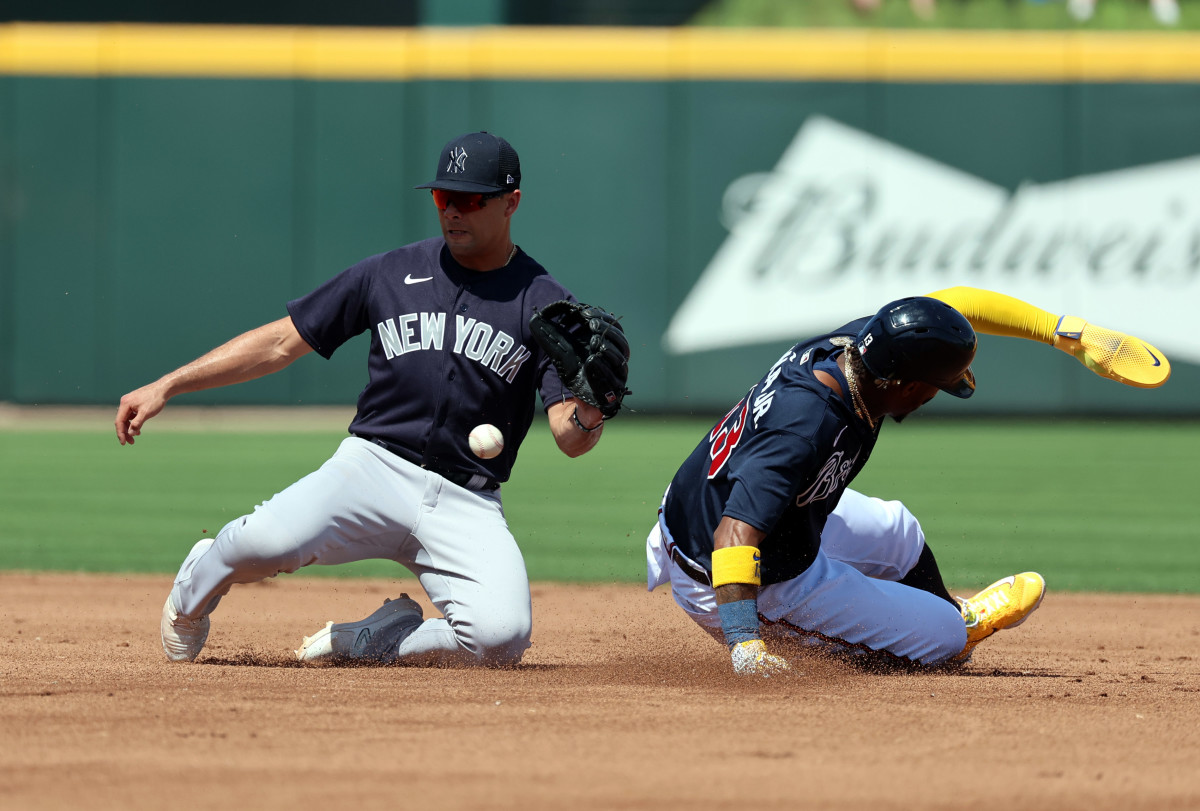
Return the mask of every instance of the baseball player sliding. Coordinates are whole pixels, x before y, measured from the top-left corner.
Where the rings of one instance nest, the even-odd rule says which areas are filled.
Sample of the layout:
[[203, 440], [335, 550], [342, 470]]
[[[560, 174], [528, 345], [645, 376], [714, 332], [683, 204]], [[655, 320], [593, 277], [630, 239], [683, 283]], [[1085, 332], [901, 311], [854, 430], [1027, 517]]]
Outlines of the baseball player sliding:
[[521, 200], [519, 158], [507, 140], [479, 131], [450, 140], [439, 156], [435, 180], [417, 188], [430, 188], [443, 235], [365, 259], [287, 306], [288, 316], [237, 337], [198, 359], [121, 398], [114, 425], [120, 444], [133, 444], [145, 425], [174, 395], [247, 381], [276, 371], [313, 351], [328, 359], [347, 339], [369, 330], [368, 380], [346, 438], [326, 464], [191, 548], [164, 603], [160, 627], [163, 649], [171, 661], [193, 661], [206, 645], [212, 612], [230, 588], [315, 564], [336, 564], [371, 558], [391, 559], [412, 570], [443, 617], [424, 619], [419, 604], [402, 594], [359, 622], [330, 623], [303, 641], [296, 655], [305, 663], [369, 660], [414, 663], [514, 663], [529, 647], [532, 603], [524, 561], [503, 514], [500, 486], [507, 479], [533, 418], [535, 391], [540, 395], [557, 446], [571, 458], [591, 450], [626, 395], [628, 344], [615, 318], [599, 308], [584, 306], [511, 240], [510, 226]]
[[646, 543], [649, 590], [669, 582], [676, 602], [694, 621], [728, 647], [735, 672], [768, 676], [791, 669], [780, 643], [787, 642], [929, 667], [967, 660], [981, 640], [1024, 622], [1043, 600], [1045, 581], [1030, 571], [1005, 578], [963, 601], [948, 592], [918, 522], [902, 504], [867, 497], [847, 487], [867, 462], [886, 416], [900, 422], [942, 391], [968, 399], [976, 387], [971, 365], [977, 346], [976, 331], [1042, 341], [1071, 354], [1095, 372], [1125, 384], [1148, 388], [1163, 385], [1171, 373], [1164, 354], [1138, 339], [1067, 316], [1061, 318], [1013, 298], [978, 289], [959, 287], [891, 302], [876, 313], [791, 347], [695, 448], [672, 479]]

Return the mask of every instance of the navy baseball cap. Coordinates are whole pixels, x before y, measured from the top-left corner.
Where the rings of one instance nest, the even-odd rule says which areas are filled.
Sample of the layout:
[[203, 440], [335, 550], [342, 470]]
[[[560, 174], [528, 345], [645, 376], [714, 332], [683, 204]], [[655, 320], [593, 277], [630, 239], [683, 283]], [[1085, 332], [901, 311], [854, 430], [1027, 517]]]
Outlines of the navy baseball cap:
[[441, 152], [435, 181], [415, 187], [472, 193], [486, 193], [511, 191], [519, 188], [521, 177], [519, 159], [515, 150], [505, 139], [486, 132], [477, 132], [461, 136], [447, 143]]

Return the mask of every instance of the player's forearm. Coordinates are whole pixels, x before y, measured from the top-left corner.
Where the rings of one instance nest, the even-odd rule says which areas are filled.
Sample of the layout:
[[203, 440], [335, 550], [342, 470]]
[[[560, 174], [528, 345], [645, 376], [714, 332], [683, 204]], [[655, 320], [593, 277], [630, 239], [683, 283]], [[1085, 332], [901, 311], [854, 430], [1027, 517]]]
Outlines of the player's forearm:
[[757, 601], [758, 587], [750, 584], [730, 583], [715, 588], [716, 599], [717, 605], [745, 600]]
[[[720, 521], [714, 535], [713, 575], [714, 589], [718, 605], [749, 600], [756, 603], [761, 576], [757, 569], [758, 547], [765, 535], [762, 531], [742, 521], [725, 516]], [[740, 558], [745, 559], [736, 564], [722, 562]], [[735, 549], [739, 551], [731, 555], [728, 551]]]
[[599, 410], [573, 399], [569, 399], [549, 407], [547, 414], [553, 435], [560, 450], [569, 457], [575, 458], [591, 450], [598, 442], [603, 432], [604, 422]]
[[760, 634], [757, 600], [761, 577], [758, 546], [765, 537], [765, 533], [746, 523], [726, 516], [722, 518], [714, 534], [714, 550], [712, 560], [712, 577], [723, 634], [729, 648], [734, 671], [739, 674], [768, 676], [785, 672], [790, 668], [785, 660], [768, 652]]
[[263, 326], [238, 336], [188, 364], [165, 375], [155, 383], [166, 399], [180, 394], [225, 386], [256, 379], [282, 369], [311, 350], [299, 335], [289, 317]]
[[752, 546], [757, 548], [765, 537], [766, 533], [743, 521], [723, 515], [714, 533], [714, 550], [735, 546]]

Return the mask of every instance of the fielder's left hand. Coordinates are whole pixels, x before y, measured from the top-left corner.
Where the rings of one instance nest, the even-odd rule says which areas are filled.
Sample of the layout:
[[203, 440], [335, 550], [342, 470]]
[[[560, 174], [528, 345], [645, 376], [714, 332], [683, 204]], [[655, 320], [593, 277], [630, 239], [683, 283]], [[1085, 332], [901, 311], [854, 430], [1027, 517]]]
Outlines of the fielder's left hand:
[[531, 334], [554, 364], [562, 381], [578, 400], [599, 410], [605, 420], [618, 414], [625, 397], [632, 393], [626, 387], [630, 349], [627, 339], [617, 317], [602, 308], [566, 300], [548, 304], [530, 319]]

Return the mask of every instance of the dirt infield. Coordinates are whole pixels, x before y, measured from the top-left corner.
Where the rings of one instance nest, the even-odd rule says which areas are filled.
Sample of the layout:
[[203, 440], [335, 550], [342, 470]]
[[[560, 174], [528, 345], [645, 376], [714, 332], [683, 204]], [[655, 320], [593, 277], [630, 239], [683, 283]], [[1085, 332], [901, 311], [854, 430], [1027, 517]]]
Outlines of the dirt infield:
[[414, 582], [287, 578], [233, 590], [215, 616], [209, 645], [195, 665], [169, 665], [159, 649], [157, 623], [169, 578], [0, 574], [0, 708], [0, 805], [14, 809], [572, 808], [706, 808], [937, 809], [942, 808], [1117, 809], [1200, 808], [1200, 597], [1050, 594], [1032, 620], [981, 645], [972, 664], [958, 673], [869, 673], [836, 661], [805, 658], [795, 679], [762, 681], [730, 678], [724, 651], [674, 610], [666, 591], [649, 594], [634, 586], [534, 586], [535, 642], [521, 667], [508, 670], [426, 669], [390, 667], [311, 669], [296, 666], [290, 650], [327, 619], [356, 619], [402, 589], [422, 594]]

